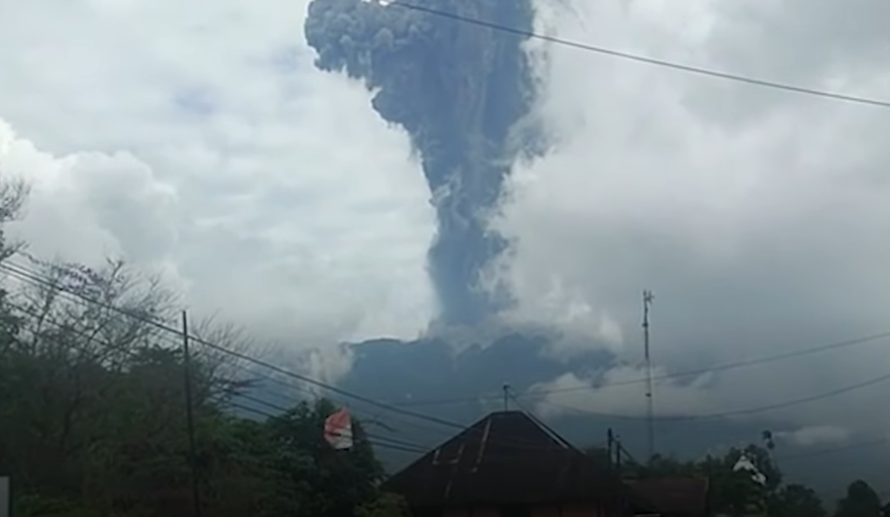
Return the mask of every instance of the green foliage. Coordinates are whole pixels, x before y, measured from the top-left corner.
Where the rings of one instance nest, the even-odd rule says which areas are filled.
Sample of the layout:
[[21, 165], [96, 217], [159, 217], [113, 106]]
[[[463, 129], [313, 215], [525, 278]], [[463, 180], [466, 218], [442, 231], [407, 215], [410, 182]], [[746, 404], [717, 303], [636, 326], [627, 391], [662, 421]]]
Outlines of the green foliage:
[[[134, 348], [131, 357], [113, 369], [93, 359], [46, 352], [30, 354], [20, 349], [2, 355], [6, 372], [16, 372], [2, 377], [9, 388], [0, 392], [0, 402], [5, 424], [0, 431], [0, 469], [12, 472], [22, 492], [17, 516], [140, 517], [191, 515], [189, 453], [185, 417], [184, 371], [181, 354], [176, 350], [148, 344]], [[322, 439], [323, 421], [336, 408], [326, 400], [313, 404], [303, 402], [281, 416], [262, 422], [229, 416], [209, 398], [196, 401], [197, 436], [200, 482], [207, 514], [218, 516], [294, 516], [343, 517], [355, 514], [355, 509], [377, 500], [376, 486], [384, 474], [357, 421], [354, 425], [356, 447], [347, 451], [334, 450]], [[196, 384], [211, 384], [213, 380], [196, 377]]]
[[[185, 418], [184, 371], [181, 355], [175, 350], [153, 346], [137, 347], [122, 367], [112, 370], [92, 360], [56, 363], [55, 357], [12, 352], [3, 356], [17, 374], [3, 379], [14, 388], [0, 393], [5, 425], [0, 431], [0, 469], [12, 472], [21, 491], [17, 516], [143, 517], [191, 515], [189, 452]], [[208, 399], [199, 401], [196, 408], [198, 459], [201, 489], [207, 514], [217, 516], [291, 516], [346, 517], [378, 499], [377, 485], [384, 473], [357, 421], [353, 424], [357, 442], [352, 450], [336, 451], [322, 439], [323, 421], [335, 408], [330, 402], [300, 403], [285, 414], [261, 422], [234, 417]], [[197, 378], [199, 384], [213, 381]]]
[[827, 512], [821, 500], [813, 489], [798, 484], [791, 484], [781, 488], [770, 501], [770, 510], [769, 514], [779, 517], [827, 517]]
[[392, 494], [383, 493], [377, 499], [360, 507], [356, 513], [356, 517], [410, 517], [408, 505], [402, 497]]
[[[16, 517], [186, 517], [192, 514], [190, 450], [186, 424], [185, 367], [177, 336], [167, 335], [145, 319], [163, 320], [176, 315], [174, 297], [157, 280], [137, 274], [120, 261], [110, 261], [98, 270], [75, 264], [32, 263], [49, 285], [29, 284], [13, 293], [0, 289], [0, 469], [14, 476]], [[280, 416], [260, 422], [233, 416], [225, 404], [251, 383], [239, 375], [229, 357], [195, 346], [191, 368], [198, 480], [205, 515], [216, 517], [301, 517], [398, 516], [397, 505], [376, 490], [383, 472], [358, 422], [354, 422], [355, 446], [347, 451], [333, 450], [323, 439], [323, 421], [335, 408], [329, 401], [301, 402]], [[2, 223], [14, 218], [26, 190], [0, 185], [0, 262], [10, 256], [14, 247], [3, 242]], [[228, 348], [248, 353], [250, 344], [235, 329], [210, 323], [196, 325], [194, 332]], [[59, 286], [103, 303], [85, 303], [60, 294]]]
[[838, 501], [835, 517], [880, 517], [882, 514], [882, 507], [879, 495], [864, 481], [860, 480], [856, 480], [848, 486], [846, 495]]
[[700, 465], [693, 462], [683, 461], [673, 457], [659, 455], [655, 454], [645, 465], [640, 465], [632, 462], [628, 466], [629, 472], [635, 477], [646, 479], [668, 477], [694, 477], [700, 475]]
[[[709, 479], [710, 491], [710, 505], [712, 513], [739, 516], [755, 513], [765, 513], [772, 516], [791, 517], [803, 516], [824, 517], [825, 511], [819, 498], [811, 489], [798, 485], [782, 486], [782, 474], [773, 461], [768, 450], [755, 445], [750, 445], [744, 448], [732, 448], [722, 456], [709, 455], [696, 461], [685, 461], [673, 457], [657, 455], [644, 465], [632, 463], [623, 466], [622, 473], [628, 477], [647, 479], [674, 477], [703, 477]], [[735, 471], [734, 467], [743, 453], [766, 478], [766, 482], [762, 485], [754, 480], [749, 472], [743, 470]], [[594, 449], [587, 453], [606, 459], [609, 453]]]

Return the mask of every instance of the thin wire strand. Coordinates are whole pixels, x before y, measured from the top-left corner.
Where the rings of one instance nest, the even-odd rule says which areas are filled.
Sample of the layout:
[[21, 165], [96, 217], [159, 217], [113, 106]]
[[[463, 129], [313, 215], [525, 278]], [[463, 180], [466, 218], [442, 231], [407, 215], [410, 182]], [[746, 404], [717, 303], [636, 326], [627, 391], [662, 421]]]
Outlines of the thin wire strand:
[[[885, 375], [880, 377], [828, 392], [804, 398], [760, 407], [707, 415], [677, 416], [672, 419], [685, 420], [700, 420], [755, 413], [805, 403], [838, 395], [890, 380], [890, 375]], [[825, 455], [885, 445], [890, 441], [886, 438], [815, 451], [777, 457], [781, 461]], [[375, 436], [380, 443], [371, 443], [377, 446], [414, 453], [428, 452], [431, 448], [422, 444]], [[271, 418], [281, 416], [229, 400], [225, 401], [226, 405]], [[87, 338], [91, 338], [83, 331], [47, 317], [46, 322]], [[596, 413], [567, 406], [566, 408], [583, 413], [614, 418], [642, 419], [646, 417]], [[97, 303], [53, 284], [53, 288], [73, 296], [82, 302]], [[112, 310], [148, 323], [156, 324], [145, 318], [132, 315], [117, 307], [107, 306]], [[14, 272], [4, 264], [0, 264], [1, 269], [27, 280], [20, 272]], [[262, 404], [284, 412], [286, 408], [262, 400]], [[251, 396], [237, 395], [259, 403], [260, 399]], [[527, 411], [511, 393], [512, 400], [524, 411]], [[35, 313], [16, 305], [15, 308], [32, 315]], [[624, 449], [625, 454], [633, 460], [628, 450]], [[175, 333], [182, 334], [174, 329], [164, 329]], [[293, 384], [288, 386], [296, 388]], [[43, 281], [39, 284], [46, 285]]]
[[886, 446], [890, 440], [886, 438], [858, 442], [836, 447], [828, 448], [796, 454], [785, 455], [776, 457], [777, 460], [782, 462], [833, 454], [882, 446]]
[[[664, 415], [655, 417], [656, 421], [664, 422], [675, 421], [695, 421], [721, 419], [737, 416], [753, 414], [791, 407], [834, 397], [871, 386], [890, 381], [890, 374], [885, 374], [869, 380], [818, 394], [805, 397], [762, 406], [700, 415]], [[600, 417], [637, 421], [647, 419], [647, 416], [637, 415], [621, 415], [602, 413], [548, 401], [540, 401], [543, 403], [559, 407], [582, 414]]]
[[890, 108], [890, 101], [869, 98], [793, 85], [695, 66], [655, 58], [583, 43], [520, 29], [419, 5], [397, 0], [387, 5], [425, 13], [481, 27], [560, 45], [585, 51], [693, 74], [794, 93], [882, 108]]
[[[228, 349], [195, 336], [189, 336], [192, 341], [218, 351], [307, 383], [379, 408], [446, 426], [463, 430], [467, 426], [444, 419], [408, 410], [377, 401], [293, 372], [234, 350]], [[808, 397], [757, 407], [703, 415], [678, 415], [657, 417], [657, 421], [677, 421], [710, 420], [752, 414], [790, 407], [836, 396], [890, 380], [890, 373], [859, 383]], [[8, 263], [0, 264], [0, 269], [41, 284], [75, 296], [85, 301], [97, 304], [153, 325], [181, 337], [183, 331], [139, 315], [133, 315], [122, 309], [87, 297], [46, 280], [24, 267]], [[606, 418], [625, 420], [640, 420], [648, 417], [635, 415], [622, 415], [596, 412], [548, 401], [541, 401], [546, 403], [584, 414]], [[536, 445], [528, 442], [529, 447]]]
[[[787, 352], [725, 363], [709, 367], [659, 375], [653, 377], [653, 381], [671, 380], [703, 375], [710, 373], [727, 371], [765, 364], [863, 345], [890, 338], [890, 330], [866, 336]], [[605, 390], [613, 387], [635, 385], [647, 382], [645, 376], [633, 379], [612, 382], [598, 386], [582, 386], [536, 390], [514, 395], [518, 398], [537, 398], [552, 394]], [[494, 393], [472, 397], [433, 399], [422, 401], [405, 402], [403, 406], [429, 406], [488, 401], [499, 399], [503, 396]]]
[[[433, 416], [427, 415], [396, 407], [328, 384], [304, 375], [296, 373], [271, 363], [222, 346], [199, 337], [190, 335], [190, 340], [196, 343], [217, 351], [257, 365], [280, 374], [329, 391], [373, 406], [458, 429], [464, 429], [463, 425]], [[45, 279], [21, 266], [7, 262], [0, 265], [0, 269], [62, 292], [66, 292], [83, 300], [120, 313], [139, 320], [175, 335], [182, 336], [182, 330], [161, 322], [137, 314], [133, 314], [119, 307], [96, 300], [53, 283]]]
[[[417, 454], [421, 454], [426, 453], [426, 450], [414, 446], [402, 445], [396, 443], [392, 443], [387, 439], [373, 438], [366, 433], [366, 441], [373, 446]], [[278, 418], [281, 416], [272, 413], [239, 403], [230, 401], [227, 405], [231, 407], [239, 409], [270, 419]]]
[[[189, 335], [190, 341], [228, 355], [257, 365], [272, 371], [369, 405], [402, 415], [464, 431], [468, 426], [445, 419], [408, 410], [378, 401], [291, 371], [268, 362], [216, 344], [197, 336]], [[102, 301], [93, 299], [78, 292], [73, 291], [47, 279], [23, 266], [7, 262], [0, 264], [0, 270], [4, 271], [28, 282], [35, 283], [75, 297], [85, 302], [97, 305], [143, 322], [178, 336], [183, 336], [182, 330], [168, 325], [164, 323], [124, 309]], [[516, 444], [520, 447], [539, 448], [539, 443], [506, 436], [503, 441]]]
[[[243, 399], [266, 407], [278, 413], [265, 413], [268, 418], [280, 418], [290, 412], [292, 408], [289, 408], [279, 405], [245, 394], [237, 394], [233, 396], [239, 399]], [[412, 447], [425, 452], [431, 449], [429, 445], [415, 443], [377, 435], [364, 430], [364, 435], [375, 440], [389, 442], [401, 446], [408, 447]], [[365, 420], [361, 420], [362, 424], [366, 424]], [[227, 403], [230, 405], [234, 401]]]

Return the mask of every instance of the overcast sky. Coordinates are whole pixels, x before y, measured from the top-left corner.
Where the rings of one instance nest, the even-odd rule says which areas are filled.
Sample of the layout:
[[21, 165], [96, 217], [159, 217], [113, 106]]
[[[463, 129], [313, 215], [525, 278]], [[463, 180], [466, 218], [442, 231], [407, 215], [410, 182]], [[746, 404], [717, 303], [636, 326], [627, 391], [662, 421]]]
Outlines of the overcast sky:
[[[95, 263], [108, 254], [122, 256], [146, 270], [162, 271], [197, 313], [217, 312], [261, 337], [282, 340], [294, 347], [324, 347], [339, 341], [385, 336], [414, 338], [437, 311], [424, 264], [436, 223], [420, 167], [410, 156], [406, 134], [378, 119], [361, 85], [316, 70], [301, 31], [307, 0], [197, 0], [193, 2], [117, 0], [0, 0], [0, 167], [6, 175], [26, 177], [34, 186], [26, 217], [16, 228], [37, 255]], [[667, 373], [890, 331], [890, 145], [890, 109], [827, 100], [679, 72], [547, 44], [548, 62], [537, 62], [546, 93], [537, 108], [558, 142], [546, 158], [517, 167], [495, 227], [514, 240], [514, 247], [491, 273], [508, 282], [519, 302], [510, 321], [560, 326], [568, 338], [557, 346], [562, 354], [592, 339], [620, 353], [630, 365], [609, 374], [611, 380], [640, 376], [640, 290], [653, 289], [653, 355], [660, 371]], [[541, 9], [540, 29], [575, 41], [812, 88], [890, 100], [890, 4], [868, 0], [686, 0], [575, 0], [571, 8]], [[748, 408], [818, 394], [890, 373], [890, 340], [709, 376], [688, 386], [660, 385], [660, 411], [706, 413]], [[814, 426], [805, 439], [847, 437], [842, 426], [867, 434], [889, 434], [890, 418], [882, 407], [890, 382], [771, 414], [801, 427]], [[580, 390], [552, 396], [551, 402], [600, 411], [639, 411], [639, 386], [594, 393]], [[556, 388], [583, 386], [588, 380], [565, 376], [554, 382]]]

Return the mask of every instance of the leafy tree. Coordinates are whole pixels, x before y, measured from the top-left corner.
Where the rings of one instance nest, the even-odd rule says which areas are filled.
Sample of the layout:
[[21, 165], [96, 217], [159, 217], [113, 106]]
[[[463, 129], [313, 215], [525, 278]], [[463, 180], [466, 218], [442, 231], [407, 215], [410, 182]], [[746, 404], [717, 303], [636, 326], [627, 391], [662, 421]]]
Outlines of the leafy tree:
[[781, 517], [826, 517], [827, 513], [821, 500], [813, 489], [798, 484], [791, 484], [781, 488], [769, 502], [769, 515], [773, 515]]
[[835, 513], [835, 517], [880, 517], [882, 513], [882, 507], [879, 495], [863, 480], [856, 480], [849, 485], [845, 496], [838, 501]]
[[[323, 428], [325, 418], [337, 409], [329, 401], [321, 400], [313, 405], [303, 402], [287, 413], [269, 422], [277, 453], [293, 462], [283, 470], [293, 476], [302, 474], [301, 479], [293, 479], [297, 483], [304, 483], [316, 497], [312, 498], [311, 514], [320, 517], [337, 517], [351, 514], [358, 506], [376, 497], [377, 493], [376, 487], [385, 475], [382, 466], [375, 457], [371, 446], [367, 441], [360, 423], [353, 422], [353, 433], [356, 439], [354, 447], [347, 451], [335, 450], [328, 445], [319, 431]], [[312, 471], [312, 475], [306, 475], [307, 466]]]
[[384, 494], [380, 495], [377, 499], [360, 507], [356, 513], [356, 517], [410, 517], [410, 512], [407, 503], [402, 497], [392, 494]]
[[[768, 503], [775, 500], [782, 481], [781, 473], [772, 460], [768, 450], [755, 445], [751, 445], [744, 448], [732, 448], [723, 456], [708, 456], [697, 461], [686, 461], [670, 456], [654, 455], [644, 466], [630, 461], [622, 469], [622, 474], [627, 477], [646, 479], [673, 477], [707, 477], [710, 481], [711, 499], [710, 503], [713, 512], [737, 516], [746, 515], [750, 510], [762, 511], [766, 509]], [[751, 473], [744, 471], [735, 471], [734, 467], [744, 453], [754, 465], [766, 478], [766, 483], [762, 485], [751, 478]], [[599, 449], [590, 449], [587, 454], [608, 456]], [[788, 496], [796, 494], [792, 492]]]
[[691, 461], [683, 461], [671, 456], [664, 456], [655, 454], [647, 463], [643, 465], [632, 463], [628, 464], [628, 471], [632, 476], [644, 479], [651, 478], [674, 477], [693, 477], [699, 475], [699, 465]]
[[[178, 344], [144, 319], [165, 316], [169, 299], [158, 284], [135, 281], [122, 264], [110, 261], [107, 268], [98, 271], [47, 266], [42, 277], [50, 283], [31, 286], [18, 294], [18, 305], [12, 307], [23, 321], [15, 336], [0, 351], [0, 400], [0, 469], [15, 473], [19, 516], [140, 517], [192, 515], [190, 452], [185, 420], [184, 363]], [[218, 517], [239, 516], [348, 517], [378, 500], [377, 485], [384, 473], [358, 423], [354, 422], [355, 447], [348, 451], [334, 451], [322, 438], [323, 422], [335, 409], [331, 402], [301, 403], [278, 417], [261, 422], [238, 418], [226, 412], [227, 402], [238, 396], [251, 380], [237, 377], [237, 369], [226, 354], [209, 353], [198, 345], [191, 371], [196, 428], [199, 483], [207, 513]], [[248, 341], [230, 326], [206, 324], [197, 328], [207, 341], [243, 352]], [[104, 304], [83, 303], [59, 296], [53, 285], [73, 286]], [[127, 307], [121, 312], [109, 307]]]
[[[765, 511], [767, 503], [782, 483], [781, 473], [772, 460], [768, 451], [756, 445], [750, 445], [744, 448], [732, 448], [722, 457], [708, 456], [699, 462], [698, 472], [711, 480], [711, 505], [715, 513], [726, 513], [730, 515], [743, 515], [752, 511]], [[733, 469], [743, 454], [746, 456], [766, 479], [765, 483], [761, 484], [754, 480], [750, 472], [743, 470], [737, 471]]]
[[[143, 275], [120, 261], [110, 260], [97, 269], [69, 263], [49, 263], [32, 259], [28, 269], [38, 277], [10, 291], [0, 286], [0, 469], [15, 475], [16, 517], [183, 517], [192, 515], [191, 452], [186, 426], [185, 367], [179, 336], [169, 334], [152, 321], [178, 325], [176, 296], [156, 278]], [[197, 338], [190, 370], [196, 437], [196, 471], [205, 514], [217, 517], [401, 517], [405, 505], [377, 491], [384, 472], [365, 436], [360, 422], [354, 422], [355, 446], [350, 450], [336, 451], [323, 440], [323, 421], [336, 409], [330, 401], [301, 402], [282, 414], [261, 422], [237, 417], [228, 410], [228, 403], [238, 398], [253, 381], [230, 355], [199, 344], [201, 340], [254, 356], [257, 347], [241, 329], [211, 319], [198, 322], [191, 331]], [[3, 224], [15, 218], [27, 193], [22, 185], [0, 183], [0, 263], [22, 247], [4, 241]]]
[[[144, 322], [128, 322], [129, 317], [111, 309], [100, 310], [55, 296], [57, 291], [39, 285], [22, 297], [24, 328], [0, 356], [3, 387], [0, 398], [4, 426], [0, 430], [0, 468], [16, 473], [16, 484], [22, 491], [17, 510], [21, 516], [139, 517], [191, 515], [189, 452], [185, 421], [184, 366], [181, 351]], [[332, 408], [329, 404], [311, 408], [303, 404], [282, 417], [262, 424], [232, 417], [223, 411], [225, 401], [236, 395], [245, 383], [227, 376], [231, 370], [219, 355], [196, 354], [192, 375], [201, 486], [208, 511], [217, 516], [264, 515], [350, 515], [342, 511], [372, 500], [380, 469], [367, 444], [360, 443], [341, 465], [319, 452], [322, 422]], [[114, 290], [121, 271], [115, 263], [106, 277], [98, 275], [80, 286], [113, 301], [117, 299], [101, 289]], [[161, 308], [143, 307], [144, 312], [159, 313]], [[131, 297], [146, 303], [155, 298]], [[337, 493], [343, 487], [347, 497]]]

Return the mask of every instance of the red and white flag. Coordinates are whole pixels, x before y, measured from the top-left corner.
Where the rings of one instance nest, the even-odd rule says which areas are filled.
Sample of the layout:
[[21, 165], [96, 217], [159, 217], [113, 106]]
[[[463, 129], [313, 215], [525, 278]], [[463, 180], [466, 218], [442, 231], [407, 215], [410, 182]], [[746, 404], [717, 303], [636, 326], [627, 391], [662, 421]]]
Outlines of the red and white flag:
[[325, 440], [335, 449], [342, 450], [351, 448], [353, 444], [353, 435], [350, 415], [346, 408], [342, 408], [332, 414], [325, 420], [324, 433]]

